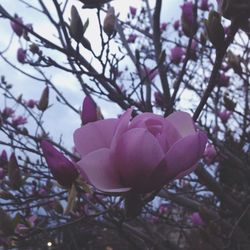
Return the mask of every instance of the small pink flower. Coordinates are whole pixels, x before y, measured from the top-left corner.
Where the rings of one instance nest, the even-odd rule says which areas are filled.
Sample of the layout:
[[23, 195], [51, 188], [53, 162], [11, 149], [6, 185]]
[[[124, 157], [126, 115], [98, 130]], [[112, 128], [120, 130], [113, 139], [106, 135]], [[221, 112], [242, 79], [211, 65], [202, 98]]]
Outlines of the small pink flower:
[[203, 155], [205, 163], [209, 165], [212, 163], [213, 163], [213, 162], [217, 155], [217, 152], [215, 148], [212, 144], [208, 144], [205, 150]]
[[177, 46], [175, 47], [172, 49], [171, 48], [171, 53], [170, 57], [171, 61], [175, 64], [179, 64], [181, 61], [184, 54], [185, 54], [183, 49], [180, 47]]
[[49, 168], [51, 172], [54, 177], [62, 186], [66, 186], [66, 187], [70, 186], [74, 182], [78, 175], [75, 164], [68, 159], [60, 152], [55, 148], [53, 146], [50, 142], [46, 140], [42, 140], [40, 144], [46, 161]]
[[137, 35], [135, 34], [130, 34], [127, 40], [128, 43], [135, 43], [135, 41], [137, 37]]
[[23, 27], [19, 24], [23, 24], [22, 18], [21, 18], [17, 16], [15, 17], [15, 21], [11, 21], [11, 27], [12, 29], [16, 34], [17, 35], [20, 37], [23, 33]]
[[160, 29], [162, 32], [166, 30], [168, 25], [168, 23], [166, 22], [162, 22], [164, 23], [161, 23]]
[[130, 109], [116, 119], [106, 119], [87, 124], [78, 129], [74, 133], [74, 140], [76, 148], [82, 159], [78, 163], [81, 175], [85, 178], [95, 187], [103, 192], [114, 193], [118, 193], [127, 192], [131, 190], [139, 193], [145, 193], [153, 191], [160, 188], [171, 181], [177, 178], [181, 178], [194, 170], [197, 162], [202, 157], [207, 141], [207, 137], [202, 131], [197, 131], [190, 115], [184, 112], [177, 112], [173, 113], [166, 118], [152, 113], [145, 113], [138, 115], [132, 119], [131, 116], [132, 110]]
[[84, 125], [90, 122], [94, 122], [98, 120], [98, 117], [97, 106], [93, 100], [88, 96], [86, 96], [83, 102], [81, 115], [82, 125]]
[[220, 112], [219, 111], [218, 115], [222, 122], [222, 123], [226, 123], [230, 117], [232, 113], [231, 111], [225, 110]]
[[29, 100], [24, 102], [24, 103], [28, 108], [32, 109], [36, 106], [38, 102], [32, 99]]
[[134, 17], [135, 17], [137, 10], [137, 8], [130, 6], [129, 8], [131, 16]]
[[153, 81], [154, 79], [158, 74], [159, 73], [157, 69], [155, 70], [153, 70], [147, 67], [144, 67], [143, 73], [148, 77], [150, 81]]
[[17, 50], [17, 60], [21, 63], [25, 63], [26, 57], [26, 51], [24, 49], [20, 48]]
[[1, 111], [3, 118], [5, 118], [6, 119], [12, 116], [14, 116], [12, 115], [16, 112], [11, 108], [8, 107], [4, 108], [2, 112]]
[[173, 25], [173, 28], [176, 30], [178, 30], [180, 26], [180, 21], [178, 20], [176, 20]]
[[198, 226], [204, 225], [204, 222], [201, 217], [199, 213], [200, 212], [194, 212], [191, 216], [191, 220], [193, 224], [193, 225]]
[[12, 125], [16, 127], [22, 125], [26, 124], [27, 122], [27, 118], [26, 118], [22, 116], [18, 116], [18, 117], [12, 119]]

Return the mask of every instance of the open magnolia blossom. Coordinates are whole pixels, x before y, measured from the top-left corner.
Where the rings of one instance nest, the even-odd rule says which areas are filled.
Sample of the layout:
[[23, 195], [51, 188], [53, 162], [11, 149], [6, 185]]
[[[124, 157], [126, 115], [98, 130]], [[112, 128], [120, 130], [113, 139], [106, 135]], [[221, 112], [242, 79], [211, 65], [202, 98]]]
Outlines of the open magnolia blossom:
[[139, 193], [145, 193], [153, 191], [160, 188], [174, 179], [183, 177], [193, 171], [198, 160], [202, 157], [207, 141], [207, 135], [200, 131], [196, 131], [192, 118], [188, 113], [182, 112], [176, 112], [165, 118], [161, 116], [150, 113], [143, 113], [131, 119], [131, 109], [129, 109], [123, 115], [116, 119], [106, 119], [90, 123], [76, 130], [74, 134], [74, 140], [76, 148], [82, 159], [78, 163], [81, 175], [85, 178], [95, 187], [101, 191], [110, 193], [114, 193], [132, 191]]

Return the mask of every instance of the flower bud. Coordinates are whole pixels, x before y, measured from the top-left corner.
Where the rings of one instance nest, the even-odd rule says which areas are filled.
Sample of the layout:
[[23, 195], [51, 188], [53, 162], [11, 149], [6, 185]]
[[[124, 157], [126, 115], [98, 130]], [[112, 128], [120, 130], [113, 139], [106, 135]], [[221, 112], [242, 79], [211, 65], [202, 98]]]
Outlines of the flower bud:
[[208, 144], [205, 150], [203, 155], [205, 163], [209, 165], [212, 163], [213, 163], [213, 162], [217, 155], [217, 152], [215, 148], [212, 144]]
[[135, 43], [135, 41], [137, 37], [137, 35], [135, 34], [129, 34], [129, 36], [127, 40], [128, 43]]
[[26, 124], [27, 122], [27, 118], [22, 116], [19, 116], [12, 119], [12, 125], [15, 127]]
[[9, 215], [0, 207], [0, 231], [1, 231], [5, 234], [3, 235], [9, 236], [13, 234], [14, 232], [14, 225], [13, 221]]
[[21, 18], [17, 16], [15, 16], [15, 21], [11, 21], [11, 24], [10, 22], [12, 30], [14, 31], [16, 35], [20, 37], [21, 35], [22, 37], [23, 31], [23, 27], [19, 24], [23, 24], [22, 18]]
[[90, 122], [93, 122], [98, 120], [98, 117], [97, 106], [93, 100], [88, 96], [86, 96], [83, 102], [81, 115], [82, 125], [84, 125]]
[[205, 20], [205, 24], [209, 40], [217, 50], [219, 50], [223, 49], [224, 45], [225, 35], [224, 29], [221, 23], [221, 19], [220, 15], [216, 12], [214, 11], [210, 11], [209, 15], [208, 20]]
[[44, 111], [48, 108], [49, 100], [49, 88], [50, 87], [46, 86], [42, 93], [42, 94], [38, 103], [37, 108], [42, 111]]
[[242, 73], [242, 69], [241, 65], [240, 56], [235, 55], [232, 51], [229, 50], [227, 54], [228, 61], [228, 65], [232, 67], [235, 73], [241, 75]]
[[46, 140], [42, 140], [40, 145], [44, 155], [45, 159], [50, 170], [53, 176], [58, 182], [60, 184], [63, 186], [67, 187], [71, 186], [73, 182], [74, 182], [78, 175], [78, 173], [75, 164], [65, 157], [63, 153], [59, 152], [56, 148], [53, 147], [51, 143]]
[[182, 29], [185, 35], [189, 37], [193, 36], [196, 32], [198, 27], [197, 22], [195, 18], [194, 11], [194, 6], [192, 2], [191, 1], [189, 2], [185, 2], [181, 7], [182, 11], [181, 20]]
[[113, 7], [111, 7], [109, 8], [104, 20], [103, 27], [104, 32], [106, 33], [109, 37], [115, 33], [116, 29], [116, 19], [115, 12]]
[[182, 48], [177, 46], [175, 47], [172, 49], [171, 48], [171, 53], [170, 57], [172, 62], [175, 64], [179, 64], [181, 61], [184, 54], [184, 52]]
[[16, 190], [17, 190], [21, 187], [22, 183], [21, 173], [20, 170], [16, 157], [14, 153], [12, 153], [10, 157], [10, 159], [8, 165], [8, 176], [11, 189], [12, 188]]
[[130, 6], [129, 8], [131, 16], [133, 17], [131, 18], [134, 18], [136, 14], [137, 10], [137, 8]]
[[80, 42], [83, 36], [84, 32], [84, 28], [82, 22], [82, 21], [78, 12], [75, 6], [73, 5], [71, 8], [71, 16], [70, 29], [70, 33], [73, 38], [78, 42]]
[[200, 226], [204, 224], [204, 222], [201, 217], [199, 213], [200, 212], [194, 212], [191, 216], [191, 220], [193, 224], [193, 225], [198, 226]]
[[218, 115], [222, 122], [222, 123], [226, 123], [230, 117], [232, 113], [231, 111], [225, 110], [220, 112], [219, 111]]
[[20, 63], [24, 64], [22, 63], [25, 63], [26, 57], [26, 51], [24, 49], [20, 48], [17, 50], [17, 59]]

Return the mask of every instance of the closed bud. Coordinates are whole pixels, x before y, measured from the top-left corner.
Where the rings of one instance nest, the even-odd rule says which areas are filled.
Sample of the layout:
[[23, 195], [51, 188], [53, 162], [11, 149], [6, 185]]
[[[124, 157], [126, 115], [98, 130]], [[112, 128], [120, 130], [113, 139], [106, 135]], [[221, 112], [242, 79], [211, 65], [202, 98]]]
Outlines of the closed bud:
[[71, 8], [71, 16], [70, 29], [70, 33], [73, 38], [78, 42], [80, 42], [82, 39], [84, 33], [84, 29], [83, 24], [81, 20], [80, 16], [75, 6], [73, 5]]
[[81, 115], [82, 125], [84, 125], [90, 122], [94, 122], [98, 120], [98, 117], [97, 106], [93, 100], [88, 96], [86, 96], [83, 102]]
[[232, 100], [226, 95], [224, 95], [224, 105], [226, 109], [230, 111], [234, 111], [236, 106], [236, 103]]
[[219, 14], [215, 11], [210, 11], [209, 15], [208, 20], [205, 20], [206, 29], [207, 31], [208, 37], [210, 41], [216, 49], [216, 50], [220, 50], [223, 49], [224, 45], [225, 35], [224, 29], [221, 23], [221, 18]]
[[37, 108], [42, 111], [44, 111], [48, 108], [49, 100], [49, 88], [50, 87], [46, 86], [42, 93], [42, 94], [39, 101], [37, 105]]
[[237, 74], [241, 75], [242, 73], [242, 69], [241, 65], [240, 56], [235, 55], [232, 51], [229, 50], [227, 54], [228, 64], [231, 68], [232, 67], [236, 74]]
[[13, 234], [15, 229], [13, 221], [9, 215], [0, 207], [0, 231], [2, 231], [4, 235], [9, 236]]
[[111, 7], [109, 8], [104, 20], [103, 27], [104, 32], [109, 36], [113, 35], [115, 33], [116, 29], [116, 19], [115, 12], [113, 7]]
[[14, 153], [12, 153], [10, 157], [10, 159], [8, 165], [8, 173], [9, 183], [10, 187], [16, 190], [17, 190], [21, 187], [22, 183], [21, 173], [20, 170], [16, 157]]
[[26, 59], [26, 51], [24, 49], [20, 48], [17, 50], [17, 59], [20, 63], [24, 64], [22, 63], [25, 63]]
[[21, 26], [23, 23], [22, 18], [21, 18], [16, 15], [15, 18], [15, 20], [10, 22], [12, 30], [14, 31], [16, 35], [20, 37], [21, 35], [22, 37], [23, 31], [23, 27]]
[[46, 140], [42, 140], [40, 144], [46, 161], [49, 168], [51, 172], [54, 177], [58, 182], [61, 185], [67, 187], [71, 186], [73, 182], [74, 182], [78, 175], [78, 173], [75, 164], [68, 159], [60, 152], [55, 148], [53, 147], [51, 143]]
[[99, 8], [104, 4], [109, 2], [112, 0], [78, 0], [80, 1], [85, 5], [81, 8]]
[[38, 45], [34, 43], [32, 43], [29, 48], [32, 53], [34, 54], [38, 54], [40, 50], [39, 49]]

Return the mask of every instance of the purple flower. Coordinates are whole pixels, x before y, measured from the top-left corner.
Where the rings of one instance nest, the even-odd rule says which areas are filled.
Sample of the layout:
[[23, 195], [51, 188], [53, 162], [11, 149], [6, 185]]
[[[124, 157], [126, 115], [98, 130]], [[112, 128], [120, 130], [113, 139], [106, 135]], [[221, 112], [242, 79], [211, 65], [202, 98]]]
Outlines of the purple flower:
[[15, 21], [12, 21], [10, 22], [12, 30], [20, 37], [23, 33], [23, 27], [19, 24], [23, 24], [22, 18], [21, 18], [17, 16], [15, 17]]
[[168, 23], [167, 22], [163, 22], [163, 24], [162, 22], [160, 28], [161, 32], [165, 31], [167, 29]]
[[83, 102], [81, 115], [82, 125], [84, 125], [90, 122], [94, 122], [98, 120], [98, 116], [97, 107], [94, 101], [88, 96], [86, 96]]
[[27, 107], [32, 109], [37, 105], [37, 101], [36, 101], [32, 99], [29, 100], [24, 102], [24, 103]]
[[137, 35], [135, 34], [130, 34], [127, 40], [128, 43], [134, 43], [137, 37]]
[[75, 180], [77, 178], [78, 174], [75, 164], [68, 159], [60, 152], [55, 148], [53, 147], [51, 143], [46, 140], [42, 140], [40, 144], [46, 161], [49, 168], [51, 172], [54, 177], [58, 182], [60, 184], [67, 187], [71, 185]]
[[18, 116], [18, 117], [12, 119], [12, 125], [16, 127], [22, 125], [26, 124], [27, 122], [27, 118], [26, 118], [22, 116]]
[[137, 8], [130, 6], [129, 8], [131, 16], [134, 17], [136, 15], [137, 9]]
[[17, 50], [17, 60], [21, 63], [25, 63], [26, 57], [26, 51], [24, 49], [20, 48]]
[[176, 30], [178, 30], [180, 25], [180, 21], [178, 20], [176, 20], [173, 25], [173, 28]]
[[74, 140], [76, 148], [82, 159], [78, 163], [81, 175], [86, 178], [94, 186], [101, 191], [110, 193], [117, 192], [126, 192], [130, 190], [140, 193], [146, 193], [160, 188], [176, 178], [180, 178], [190, 173], [195, 169], [197, 161], [202, 157], [207, 141], [207, 137], [202, 131], [196, 131], [192, 118], [188, 113], [182, 112], [176, 112], [165, 118], [161, 116], [150, 113], [143, 113], [131, 119], [132, 110], [130, 109], [116, 119], [107, 119], [88, 124], [76, 130], [74, 134]]
[[217, 155], [217, 152], [215, 148], [212, 144], [208, 144], [205, 150], [203, 155], [205, 163], [209, 165], [212, 163], [213, 163], [213, 162]]
[[191, 216], [191, 220], [193, 224], [193, 225], [198, 226], [204, 225], [204, 222], [201, 217], [199, 213], [200, 212], [194, 212]]
[[210, 10], [209, 9], [209, 7], [208, 0], [201, 0], [200, 6], [199, 6], [201, 10], [206, 11]]
[[1, 111], [3, 118], [5, 118], [6, 119], [12, 116], [14, 116], [12, 115], [16, 112], [11, 108], [8, 107], [4, 108], [2, 112]]
[[193, 3], [191, 2], [186, 2], [181, 6], [182, 12], [182, 18], [188, 25], [192, 26], [194, 22], [194, 18]]
[[177, 46], [175, 47], [172, 49], [171, 48], [171, 53], [170, 57], [172, 62], [175, 64], [179, 64], [181, 61], [184, 54], [184, 50], [180, 47]]
[[219, 111], [218, 115], [222, 122], [222, 123], [226, 123], [230, 117], [232, 113], [231, 111], [225, 110], [220, 112]]

